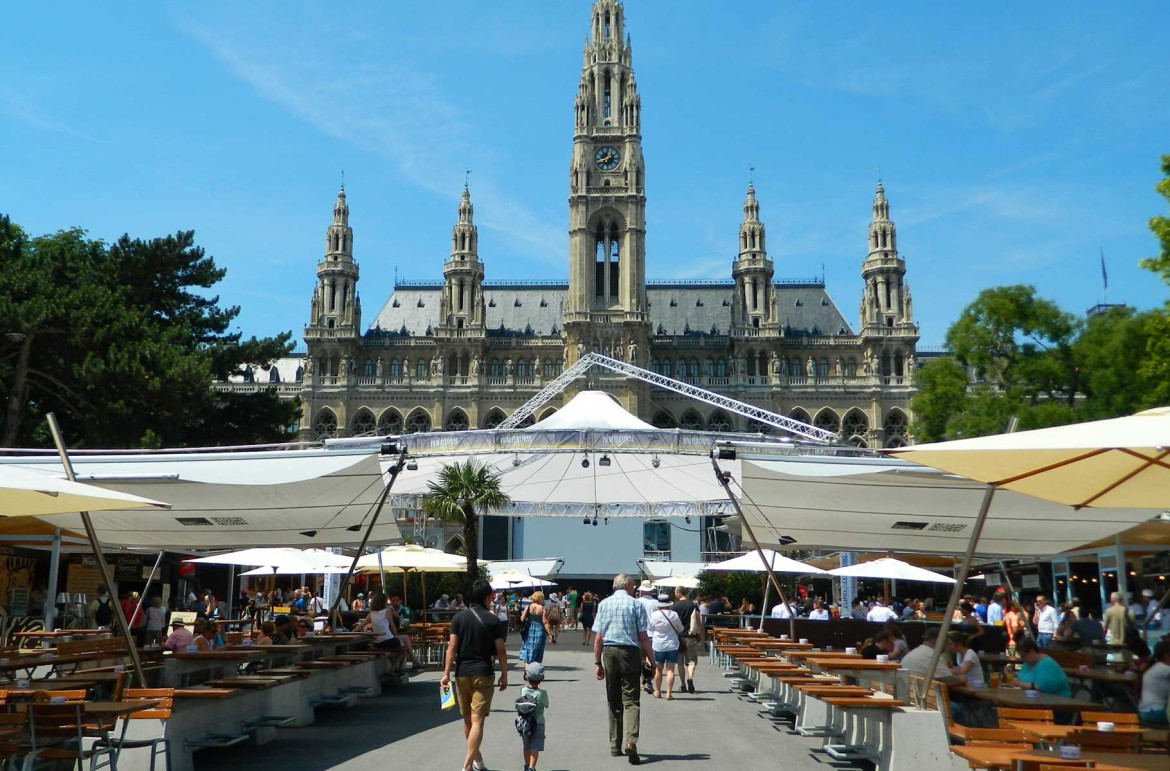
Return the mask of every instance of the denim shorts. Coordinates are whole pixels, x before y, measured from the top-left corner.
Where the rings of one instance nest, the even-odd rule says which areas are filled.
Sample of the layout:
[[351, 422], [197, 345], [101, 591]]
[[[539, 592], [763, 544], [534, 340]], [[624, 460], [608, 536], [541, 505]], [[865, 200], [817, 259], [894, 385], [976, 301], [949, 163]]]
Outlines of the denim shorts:
[[654, 651], [654, 657], [655, 663], [660, 665], [665, 664], [675, 664], [678, 660], [678, 649], [673, 650], [659, 651]]
[[537, 723], [532, 735], [527, 737], [523, 737], [523, 750], [540, 752], [545, 750], [545, 723]]

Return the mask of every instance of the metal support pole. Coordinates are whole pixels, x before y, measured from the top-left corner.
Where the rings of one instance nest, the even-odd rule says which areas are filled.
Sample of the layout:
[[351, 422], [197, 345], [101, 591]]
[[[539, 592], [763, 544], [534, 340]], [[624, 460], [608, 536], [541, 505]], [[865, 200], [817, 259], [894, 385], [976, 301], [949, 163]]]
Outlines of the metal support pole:
[[346, 589], [366, 546], [396, 479], [405, 464], [407, 449], [403, 447], [394, 466], [390, 470], [390, 480], [386, 485], [377, 503], [376, 507], [351, 564], [339, 585], [337, 597], [333, 599], [329, 614], [336, 629], [340, 624], [340, 615], [338, 608], [340, 599], [345, 593]]
[[[1018, 596], [1004, 562], [1001, 560], [997, 561], [1009, 592], [1010, 598], [1019, 605]], [[1023, 625], [1029, 636], [1036, 639], [1029, 614], [1020, 612], [1017, 615], [1022, 619]]]
[[51, 631], [55, 628], [56, 604], [59, 573], [61, 542], [61, 532], [59, 527], [55, 527], [51, 549], [49, 575], [46, 600], [43, 610], [44, 627], [45, 631]]
[[[958, 605], [966, 579], [970, 569], [983, 528], [989, 512], [996, 488], [993, 484], [987, 484], [984, 495], [963, 560], [955, 577], [956, 581], [945, 611], [927, 671], [928, 677], [932, 679], [947, 643], [947, 636], [953, 615]], [[925, 700], [925, 693], [920, 697]]]
[[[146, 681], [137, 646], [119, 602], [111, 601], [112, 615], [126, 645], [137, 682], [145, 687]], [[113, 592], [114, 584], [108, 565], [105, 560], [89, 512], [81, 511], [79, 513], [103, 581], [109, 591]], [[50, 429], [67, 477], [71, 481], [76, 481], [76, 476], [67, 452], [64, 441], [54, 413], [50, 412], [46, 416]]]
[[774, 572], [773, 567], [765, 557], [761, 547], [736, 497], [730, 488], [730, 472], [724, 472], [719, 466], [714, 452], [711, 457], [713, 467], [718, 481], [727, 494], [740, 519], [741, 524], [749, 536], [763, 564], [769, 580], [789, 612], [790, 639], [796, 640], [795, 623], [795, 612], [779, 583]]
[[165, 552], [160, 551], [145, 585], [140, 595], [132, 618], [136, 617], [141, 610], [150, 586], [157, 571]]

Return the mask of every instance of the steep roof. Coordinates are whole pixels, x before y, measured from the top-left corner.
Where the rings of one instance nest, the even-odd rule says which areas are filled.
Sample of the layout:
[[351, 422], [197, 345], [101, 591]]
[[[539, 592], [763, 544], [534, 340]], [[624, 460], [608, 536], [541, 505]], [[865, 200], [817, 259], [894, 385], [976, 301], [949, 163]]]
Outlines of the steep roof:
[[[727, 334], [730, 329], [734, 283], [730, 281], [704, 282], [653, 282], [647, 287], [652, 333], [678, 335], [701, 333]], [[489, 334], [558, 334], [561, 328], [568, 285], [564, 282], [495, 284], [485, 281], [486, 324]], [[789, 336], [855, 334], [821, 282], [780, 282], [776, 286], [779, 319]], [[439, 305], [443, 286], [441, 282], [399, 283], [369, 328], [393, 335], [425, 336], [439, 325]]]

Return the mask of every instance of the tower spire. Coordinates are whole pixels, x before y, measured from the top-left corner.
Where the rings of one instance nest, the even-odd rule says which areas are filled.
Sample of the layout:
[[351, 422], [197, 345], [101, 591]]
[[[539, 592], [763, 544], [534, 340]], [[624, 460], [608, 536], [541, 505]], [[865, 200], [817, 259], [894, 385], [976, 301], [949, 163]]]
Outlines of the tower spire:
[[861, 326], [881, 326], [889, 328], [907, 324], [912, 325], [913, 319], [909, 288], [905, 281], [905, 262], [898, 254], [896, 226], [890, 218], [889, 202], [886, 197], [883, 183], [879, 177], [875, 190], [871, 221], [868, 230], [868, 252], [862, 267], [862, 274], [866, 285], [862, 303]]
[[772, 261], [767, 257], [765, 227], [760, 218], [760, 210], [753, 182], [750, 178], [743, 207], [744, 216], [739, 231], [739, 250], [737, 258], [733, 265], [733, 277], [736, 282], [736, 291], [733, 313], [735, 325], [744, 328], [758, 328], [774, 323], [776, 318], [775, 293], [773, 286], [774, 267]]
[[478, 233], [474, 221], [474, 211], [466, 176], [457, 212], [457, 220], [452, 231], [450, 260], [444, 265], [445, 288], [441, 301], [441, 331], [461, 330], [476, 327], [482, 327], [484, 319], [484, 302], [482, 290], [484, 268], [478, 257]]

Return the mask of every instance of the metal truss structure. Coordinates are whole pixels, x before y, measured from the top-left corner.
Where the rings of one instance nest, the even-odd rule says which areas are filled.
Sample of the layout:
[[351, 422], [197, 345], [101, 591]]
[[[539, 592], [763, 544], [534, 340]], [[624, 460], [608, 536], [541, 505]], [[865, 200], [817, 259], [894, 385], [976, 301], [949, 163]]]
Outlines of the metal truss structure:
[[[732, 504], [726, 500], [708, 501], [642, 502], [620, 503], [565, 502], [531, 502], [515, 501], [500, 509], [481, 512], [484, 516], [517, 516], [582, 519], [603, 518], [678, 518], [704, 516], [730, 516], [736, 514]], [[392, 494], [388, 500], [393, 507], [414, 511], [421, 511], [424, 496], [420, 494]], [[416, 517], [415, 536], [420, 535], [419, 518]]]
[[838, 444], [840, 440], [837, 434], [722, 395], [597, 353], [587, 353], [546, 386], [499, 425], [501, 429], [517, 428], [540, 407], [561, 393], [574, 381], [596, 367], [639, 380], [720, 408], [747, 418], [757, 423], [775, 428], [806, 441], [818, 444]]

